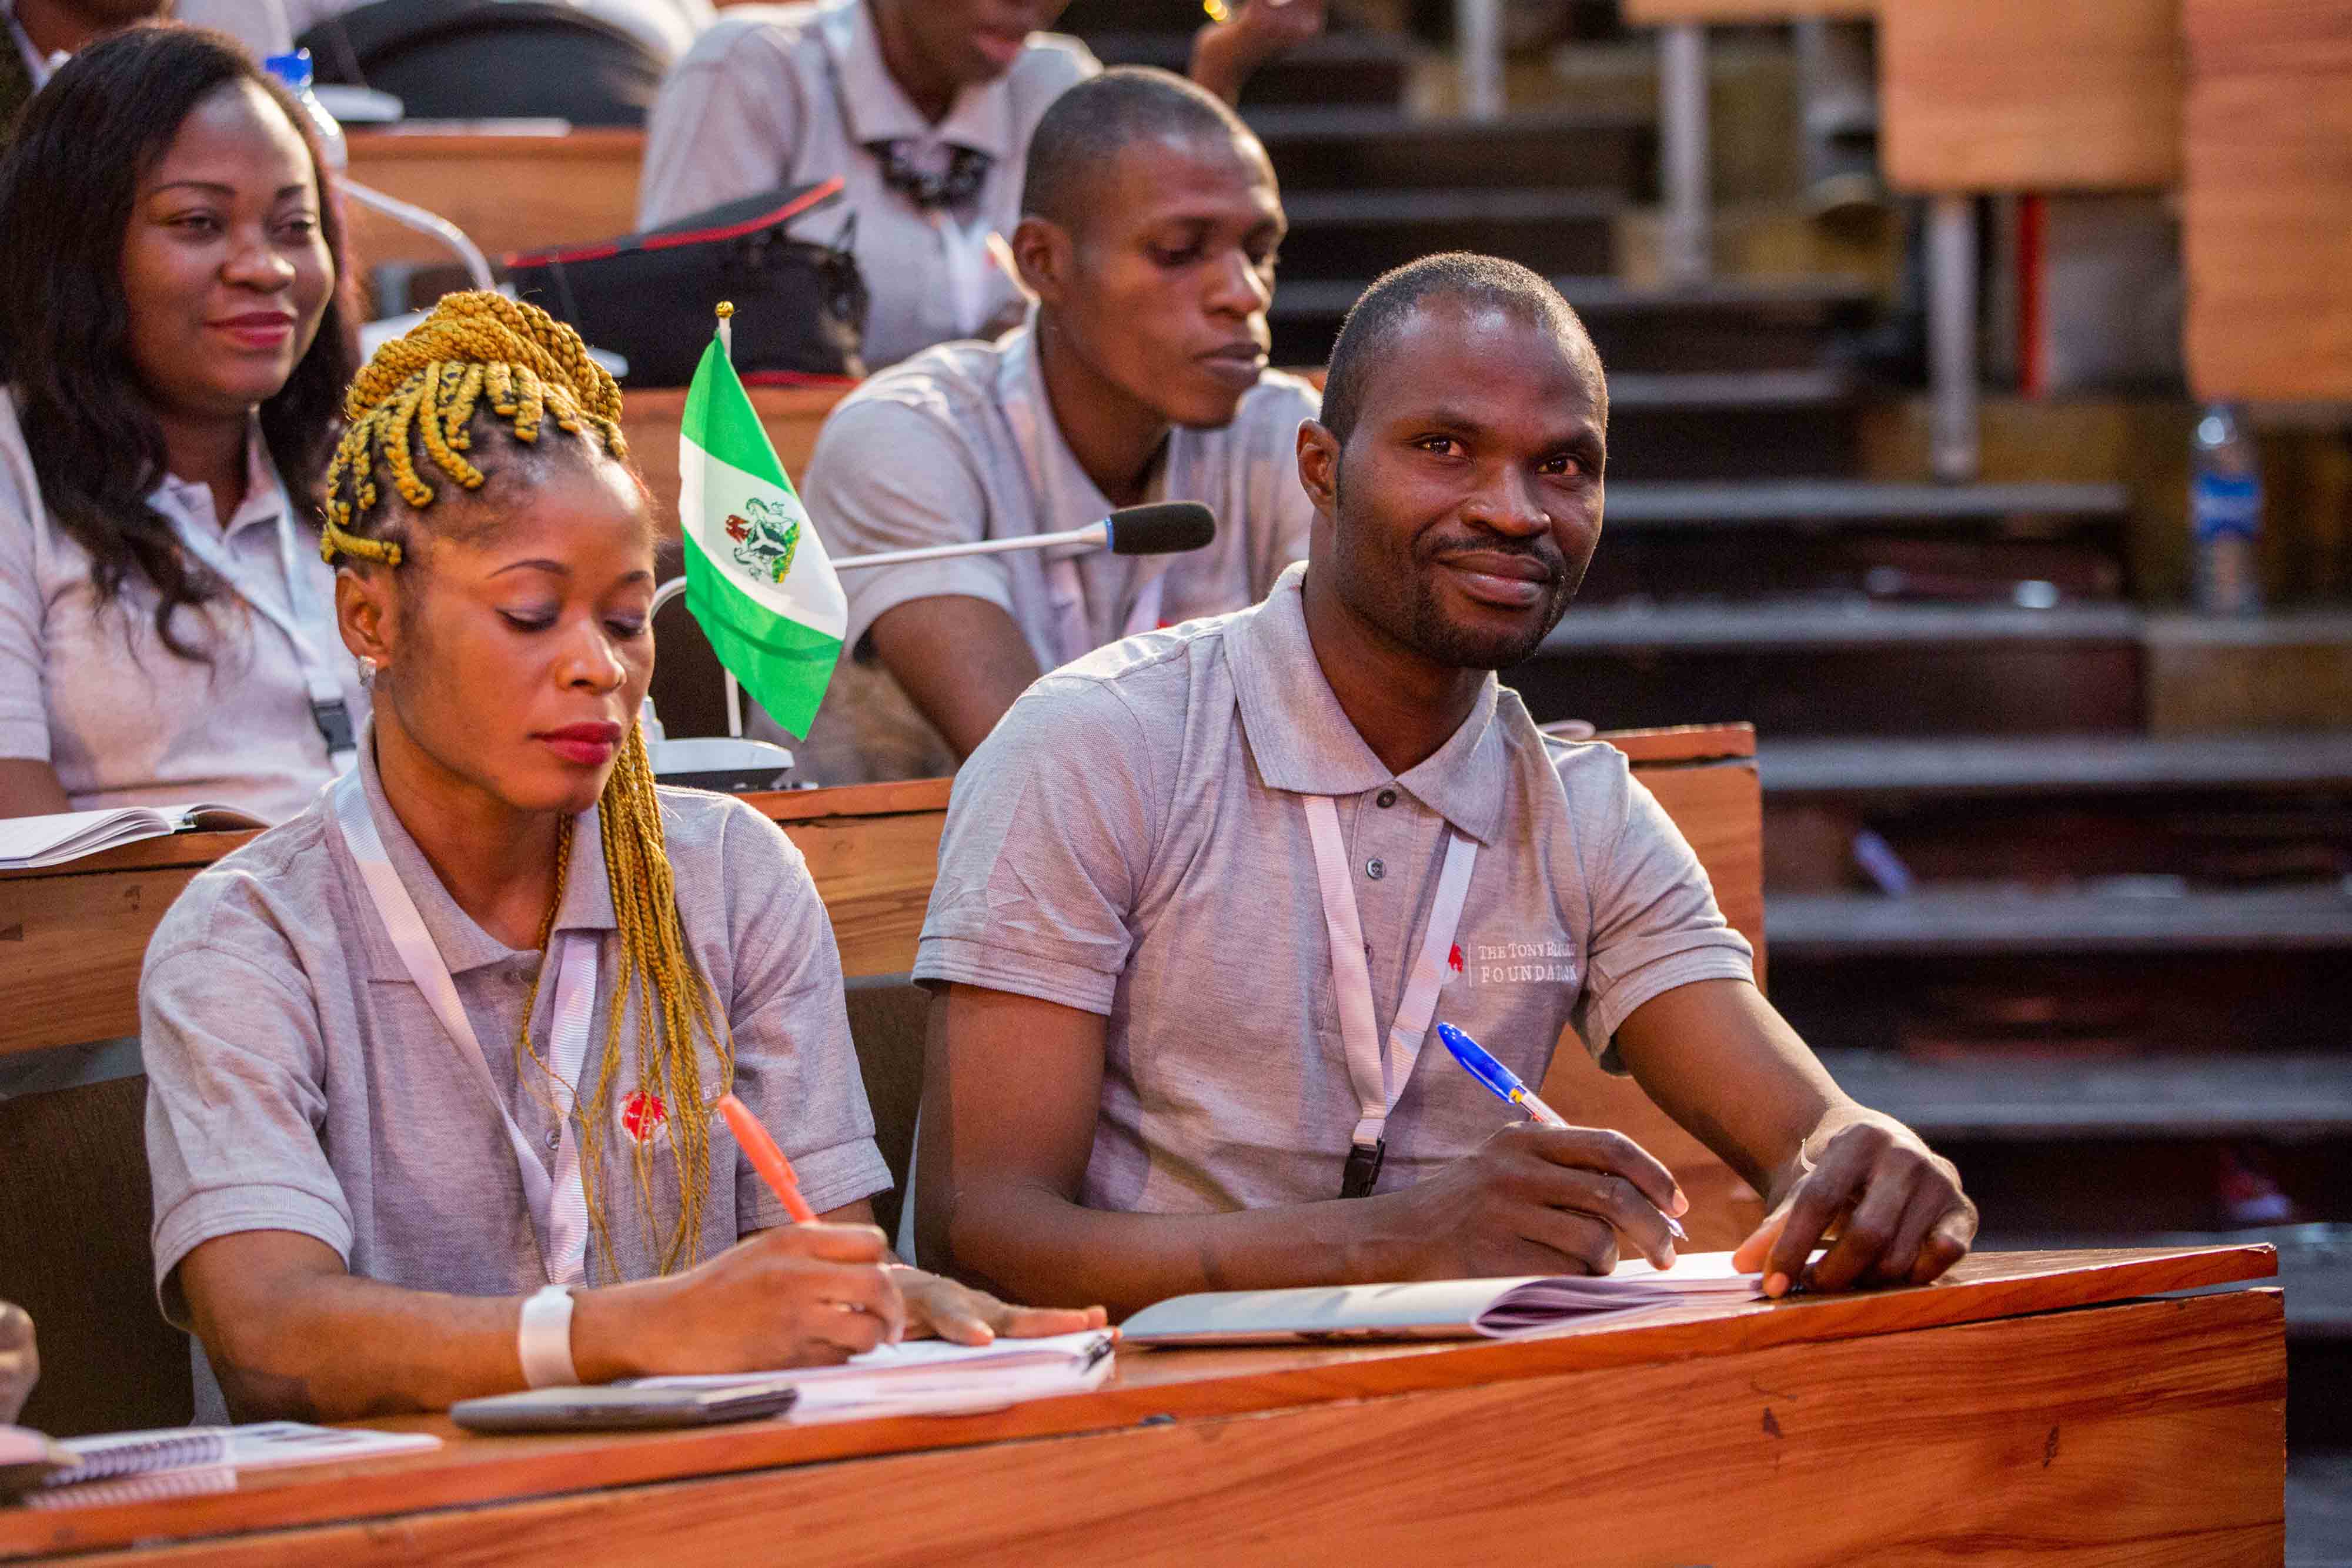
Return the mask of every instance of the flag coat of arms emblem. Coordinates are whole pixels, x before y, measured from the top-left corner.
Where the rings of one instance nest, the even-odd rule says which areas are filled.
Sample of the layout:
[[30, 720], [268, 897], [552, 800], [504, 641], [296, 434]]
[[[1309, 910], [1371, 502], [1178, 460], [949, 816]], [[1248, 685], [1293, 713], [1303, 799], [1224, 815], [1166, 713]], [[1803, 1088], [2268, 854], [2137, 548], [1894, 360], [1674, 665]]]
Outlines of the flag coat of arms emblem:
[[804, 737], [837, 662], [846, 624], [846, 602], [837, 577], [720, 341], [715, 337], [698, 365], [686, 401], [681, 432], [679, 509], [684, 536], [688, 604], [722, 664], [778, 724]]

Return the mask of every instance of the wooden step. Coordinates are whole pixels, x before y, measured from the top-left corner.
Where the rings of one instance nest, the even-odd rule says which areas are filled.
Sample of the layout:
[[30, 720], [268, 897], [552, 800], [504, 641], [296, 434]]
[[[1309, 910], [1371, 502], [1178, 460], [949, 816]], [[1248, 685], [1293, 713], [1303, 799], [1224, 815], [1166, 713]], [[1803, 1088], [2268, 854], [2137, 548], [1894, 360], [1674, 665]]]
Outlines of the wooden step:
[[2270, 792], [2352, 787], [2352, 731], [2216, 734], [2191, 737], [2095, 735], [2037, 737], [1766, 739], [1758, 748], [1761, 783], [1768, 797], [1898, 797], [1916, 801], [1958, 797], [2102, 796], [2187, 793], [2214, 790]]
[[1928, 1139], [2022, 1140], [2101, 1137], [2257, 1138], [2298, 1139], [2352, 1136], [2352, 1057], [2341, 1053], [2242, 1054], [2052, 1061], [1991, 1057], [1982, 1061], [1927, 1061], [1879, 1051], [1828, 1051], [1819, 1054], [1841, 1087], [1863, 1103], [1895, 1115]]
[[1864, 893], [1776, 894], [1767, 902], [1766, 940], [1776, 963], [1834, 958], [2221, 951], [2352, 951], [2352, 887], [2342, 884], [2248, 891], [2200, 891], [2146, 894], [2080, 890], [2041, 891], [2000, 884], [1974, 887], [1929, 884], [1903, 898]]
[[[1696, 601], [1571, 609], [1543, 643], [1544, 655], [1604, 651], [1679, 651], [1752, 653], [2030, 644], [2137, 644], [2145, 618], [2128, 606], [2065, 606], [2043, 611], [1990, 606], [1893, 606], [1856, 601], [1807, 601], [1734, 605]], [[1759, 734], [1771, 735], [1770, 727], [1759, 723]]]
[[1580, 717], [1612, 727], [1731, 718], [1748, 719], [1768, 737], [2011, 734], [2139, 731], [2143, 724], [2138, 612], [2121, 605], [2065, 605], [2044, 611], [1800, 601], [1744, 603], [1689, 601], [1582, 605], [1571, 609], [1532, 660], [1506, 674], [1539, 722]]
[[1612, 486], [1608, 493], [1606, 522], [1611, 529], [1703, 528], [1711, 530], [1796, 525], [1822, 528], [1851, 525], [1931, 527], [2092, 518], [2119, 521], [2129, 514], [2129, 494], [2124, 486], [2110, 484], [1938, 484], [1839, 479], [1765, 483], [1646, 483]]
[[[1605, 277], [1559, 275], [1552, 279], [1582, 319], [1612, 376], [1630, 371], [1755, 371], [1819, 368], [1834, 336], [1866, 326], [1876, 308], [1872, 292], [1840, 279], [1721, 280], [1685, 291], [1633, 287]], [[1370, 277], [1325, 280], [1285, 272], [1270, 312], [1278, 363], [1323, 363], [1348, 309], [1369, 284]]]
[[1423, 117], [1376, 106], [1317, 105], [1252, 109], [1245, 117], [1268, 149], [1286, 197], [1315, 190], [1515, 188], [1579, 189], [1636, 202], [1653, 200], [1656, 152], [1654, 123], [1648, 114], [1548, 110], [1510, 114], [1493, 121]]
[[1543, 272], [1607, 272], [1612, 265], [1615, 215], [1623, 204], [1618, 196], [1571, 186], [1499, 189], [1465, 188], [1297, 192], [1285, 194], [1290, 227], [1281, 251], [1284, 278], [1367, 278], [1433, 252], [1465, 249], [1505, 256]]

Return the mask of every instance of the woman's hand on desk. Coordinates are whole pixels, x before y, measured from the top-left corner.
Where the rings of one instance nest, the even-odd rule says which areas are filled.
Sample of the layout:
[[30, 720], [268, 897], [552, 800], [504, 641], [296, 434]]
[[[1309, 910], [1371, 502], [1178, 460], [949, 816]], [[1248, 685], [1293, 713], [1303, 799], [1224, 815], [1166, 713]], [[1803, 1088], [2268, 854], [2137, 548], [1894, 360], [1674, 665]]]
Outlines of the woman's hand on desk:
[[577, 1294], [572, 1328], [573, 1365], [583, 1380], [595, 1383], [630, 1375], [724, 1373], [835, 1364], [901, 1336], [908, 1328], [908, 1308], [881, 1230], [863, 1224], [784, 1225], [760, 1232], [681, 1274]]
[[[1767, 1219], [1733, 1254], [1736, 1267], [1763, 1272], [1767, 1295], [1781, 1296], [1800, 1282], [1808, 1291], [1836, 1291], [1864, 1285], [1927, 1284], [1968, 1254], [1978, 1227], [1978, 1209], [1962, 1191], [1956, 1168], [1899, 1122], [1864, 1111], [1809, 1139], [1798, 1156], [1798, 1166]], [[1834, 1228], [1836, 1238], [1824, 1256], [1807, 1268], [1806, 1260]]]
[[1070, 1333], [1105, 1326], [1108, 1318], [1104, 1308], [1053, 1309], [1017, 1306], [957, 1281], [902, 1264], [891, 1270], [907, 1303], [907, 1333], [911, 1337], [933, 1336], [965, 1345], [987, 1344], [999, 1336], [1023, 1338]]
[[0, 1301], [0, 1424], [14, 1422], [38, 1377], [38, 1359], [33, 1322], [29, 1315], [14, 1303]]

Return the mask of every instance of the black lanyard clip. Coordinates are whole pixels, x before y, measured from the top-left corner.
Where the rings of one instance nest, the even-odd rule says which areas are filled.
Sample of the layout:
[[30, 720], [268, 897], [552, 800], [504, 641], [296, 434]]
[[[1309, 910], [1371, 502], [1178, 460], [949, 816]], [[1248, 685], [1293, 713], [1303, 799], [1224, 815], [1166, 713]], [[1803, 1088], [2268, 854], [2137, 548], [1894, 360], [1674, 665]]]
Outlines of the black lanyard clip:
[[1356, 1198], [1370, 1195], [1379, 1176], [1385, 1156], [1385, 1138], [1370, 1145], [1352, 1145], [1346, 1160], [1340, 1194], [1341, 1198]]
[[331, 754], [355, 750], [357, 745], [355, 729], [349, 706], [342, 698], [323, 701], [313, 700], [311, 706], [315, 721]]

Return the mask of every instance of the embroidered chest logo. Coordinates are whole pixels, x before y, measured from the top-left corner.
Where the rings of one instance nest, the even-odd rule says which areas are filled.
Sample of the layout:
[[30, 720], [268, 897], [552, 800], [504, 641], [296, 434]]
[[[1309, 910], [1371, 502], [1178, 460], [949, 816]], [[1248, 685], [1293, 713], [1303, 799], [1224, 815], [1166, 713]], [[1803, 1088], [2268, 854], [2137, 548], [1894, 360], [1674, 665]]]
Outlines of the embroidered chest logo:
[[753, 498], [745, 504], [751, 518], [730, 513], [725, 524], [734, 560], [760, 580], [782, 584], [791, 570], [796, 554], [801, 521], [784, 508]]
[[1473, 985], [1576, 984], [1578, 980], [1575, 946], [1569, 941], [1555, 938], [1538, 942], [1477, 943], [1471, 946], [1465, 967], [1461, 946], [1454, 947], [1453, 963]]
[[639, 1090], [631, 1092], [623, 1100], [616, 1112], [616, 1120], [622, 1131], [635, 1143], [644, 1145], [656, 1140], [666, 1132], [668, 1113], [665, 1103], [659, 1096]]

